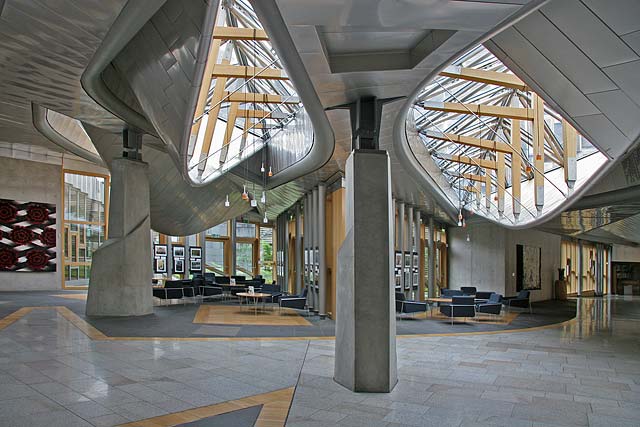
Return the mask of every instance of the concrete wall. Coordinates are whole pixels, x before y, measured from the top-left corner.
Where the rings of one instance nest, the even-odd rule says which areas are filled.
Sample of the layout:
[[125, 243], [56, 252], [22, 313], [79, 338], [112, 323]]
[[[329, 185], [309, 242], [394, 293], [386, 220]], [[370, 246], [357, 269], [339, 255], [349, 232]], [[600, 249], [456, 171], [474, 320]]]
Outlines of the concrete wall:
[[519, 244], [542, 248], [541, 271], [542, 290], [532, 291], [531, 301], [541, 301], [548, 300], [553, 298], [553, 286], [558, 274], [558, 270], [561, 262], [561, 237], [558, 235], [532, 230], [523, 230], [519, 231], [508, 231], [507, 234], [506, 246], [505, 295], [516, 295], [516, 245]]
[[480, 290], [493, 291], [508, 296], [516, 294], [516, 244], [542, 247], [541, 273], [542, 277], [542, 290], [532, 291], [532, 301], [541, 301], [551, 299], [553, 295], [553, 284], [557, 276], [557, 270], [560, 266], [560, 236], [533, 230], [522, 230], [516, 231], [508, 230], [488, 222], [482, 222], [469, 225], [465, 228], [455, 227], [450, 228], [448, 233], [449, 241], [449, 288], [458, 290], [462, 286], [474, 286]]
[[0, 198], [7, 199], [51, 203], [56, 205], [57, 221], [56, 225], [57, 231], [57, 272], [0, 272], [0, 291], [48, 290], [61, 288], [61, 247], [62, 215], [60, 211], [61, 203], [61, 166], [38, 162], [0, 157]]
[[612, 262], [640, 262], [640, 247], [634, 247], [622, 245], [613, 245], [612, 254]]
[[[490, 223], [468, 225], [466, 228], [454, 227], [450, 228], [448, 233], [449, 241], [449, 289], [459, 289], [463, 286], [475, 286], [478, 290], [491, 291], [504, 294], [505, 286], [505, 251], [506, 229]], [[466, 241], [468, 234], [470, 242]]]

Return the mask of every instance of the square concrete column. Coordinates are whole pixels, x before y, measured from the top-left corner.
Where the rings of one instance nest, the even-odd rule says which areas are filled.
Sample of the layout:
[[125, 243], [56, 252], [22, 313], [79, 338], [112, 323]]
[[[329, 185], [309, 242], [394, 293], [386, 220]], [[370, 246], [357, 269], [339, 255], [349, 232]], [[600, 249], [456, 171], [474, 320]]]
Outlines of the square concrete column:
[[120, 158], [113, 160], [111, 170], [111, 193], [109, 217], [109, 238], [94, 252], [85, 314], [89, 316], [137, 316], [153, 313], [151, 281], [152, 275], [151, 258], [149, 181], [148, 183], [148, 164], [138, 161]]
[[387, 152], [376, 150], [354, 150], [346, 162], [346, 237], [338, 253], [336, 338], [335, 353], [335, 381], [354, 392], [390, 392], [397, 382], [397, 361], [395, 341], [395, 310], [393, 280], [393, 215], [391, 197], [390, 164]]

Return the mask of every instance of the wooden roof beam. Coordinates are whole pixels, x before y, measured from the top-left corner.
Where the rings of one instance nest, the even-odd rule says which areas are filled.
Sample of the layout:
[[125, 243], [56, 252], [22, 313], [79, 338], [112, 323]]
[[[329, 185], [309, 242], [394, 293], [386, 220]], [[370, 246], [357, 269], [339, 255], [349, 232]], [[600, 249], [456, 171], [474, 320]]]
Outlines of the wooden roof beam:
[[216, 26], [213, 32], [213, 39], [230, 40], [247, 40], [268, 41], [269, 39], [265, 31], [261, 29], [245, 28], [236, 27]]
[[248, 66], [217, 64], [213, 68], [212, 77], [239, 78], [249, 79], [249, 78], [273, 80], [288, 80], [288, 79], [283, 70], [279, 69]]
[[224, 96], [224, 100], [231, 102], [248, 103], [271, 104], [289, 104], [296, 105], [300, 103], [299, 97], [291, 97], [285, 100], [281, 95], [257, 93], [237, 92], [232, 93], [227, 91]]
[[439, 111], [460, 114], [475, 114], [479, 116], [488, 116], [531, 121], [534, 119], [534, 110], [527, 108], [511, 107], [487, 105], [462, 103], [424, 101], [423, 108], [432, 111]]
[[494, 85], [525, 91], [530, 90], [523, 81], [516, 76], [512, 74], [494, 71], [468, 68], [457, 66], [449, 66], [438, 75], [481, 83]]
[[436, 154], [437, 157], [454, 162], [483, 167], [483, 168], [497, 170], [497, 166], [496, 161], [479, 158], [455, 155], [441, 154]]
[[502, 142], [468, 136], [449, 133], [445, 133], [434, 131], [424, 131], [423, 134], [428, 137], [434, 139], [446, 141], [451, 141], [460, 144], [479, 148], [511, 154], [513, 151], [512, 147], [508, 144]]

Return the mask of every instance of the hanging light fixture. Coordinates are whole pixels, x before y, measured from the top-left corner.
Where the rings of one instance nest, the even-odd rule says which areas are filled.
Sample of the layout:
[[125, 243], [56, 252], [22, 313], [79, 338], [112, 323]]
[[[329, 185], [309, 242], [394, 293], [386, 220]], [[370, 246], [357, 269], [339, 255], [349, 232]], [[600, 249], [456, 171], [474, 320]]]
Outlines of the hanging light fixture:
[[258, 204], [256, 199], [254, 198], [252, 198], [250, 202], [251, 207], [257, 207]]
[[270, 165], [268, 173], [269, 178], [270, 177], [274, 176], [273, 175], [272, 169]]
[[263, 173], [265, 172], [265, 168], [264, 163], [263, 161], [261, 164], [260, 172]]
[[260, 202], [264, 204], [265, 202], [266, 204], [266, 193], [263, 189], [262, 194], [260, 201]]
[[246, 201], [249, 199], [246, 189], [246, 185], [243, 185], [243, 188], [242, 199]]
[[458, 218], [458, 222], [457, 224], [459, 227], [463, 225], [462, 220], [463, 222], [463, 217], [461, 209], [460, 208]]
[[268, 223], [268, 220], [266, 210], [265, 211], [263, 219], [263, 223]]
[[227, 193], [226, 198], [224, 204], [225, 207], [229, 207], [230, 206], [229, 197]]
[[470, 236], [471, 235], [467, 234], [466, 239], [467, 242], [470, 242]]

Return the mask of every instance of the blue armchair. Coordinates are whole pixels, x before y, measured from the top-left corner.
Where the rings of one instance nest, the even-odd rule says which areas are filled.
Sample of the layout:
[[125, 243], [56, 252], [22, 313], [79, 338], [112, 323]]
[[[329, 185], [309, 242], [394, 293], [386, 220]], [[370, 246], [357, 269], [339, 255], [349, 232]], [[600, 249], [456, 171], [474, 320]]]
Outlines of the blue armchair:
[[463, 292], [461, 290], [447, 289], [441, 289], [441, 296], [445, 298], [450, 298], [456, 296], [463, 296]]
[[500, 315], [502, 306], [502, 295], [496, 293], [492, 293], [487, 301], [476, 305], [476, 311], [480, 313], [484, 313], [496, 315]]
[[453, 318], [458, 317], [468, 318], [475, 317], [476, 314], [475, 307], [476, 309], [474, 297], [470, 296], [453, 296], [451, 304], [444, 304], [440, 306], [440, 312], [447, 317], [451, 318], [451, 323], [453, 326]]
[[503, 298], [503, 304], [509, 308], [513, 307], [528, 308], [530, 313], [532, 313], [532, 306], [530, 300], [530, 290], [521, 290], [516, 297], [507, 297]]
[[412, 314], [419, 313], [427, 311], [427, 303], [418, 301], [406, 300], [404, 293], [400, 292], [395, 292], [395, 298], [396, 312], [402, 314]]
[[279, 302], [280, 308], [290, 308], [300, 310], [305, 310], [306, 306], [308, 290], [305, 286], [303, 293], [300, 295], [294, 295], [282, 296], [279, 298]]

